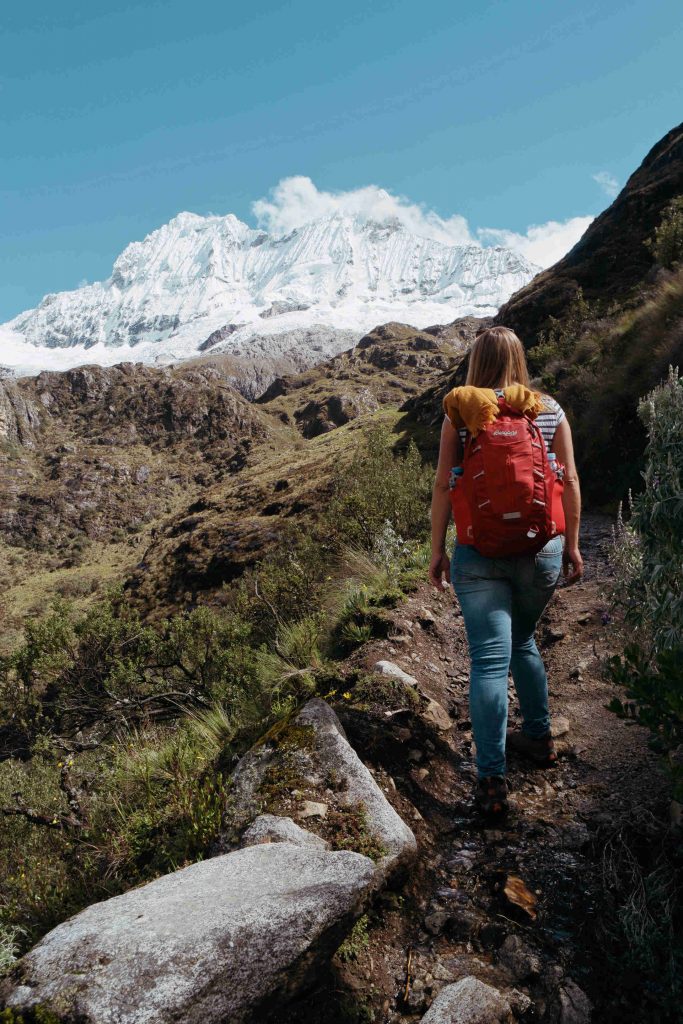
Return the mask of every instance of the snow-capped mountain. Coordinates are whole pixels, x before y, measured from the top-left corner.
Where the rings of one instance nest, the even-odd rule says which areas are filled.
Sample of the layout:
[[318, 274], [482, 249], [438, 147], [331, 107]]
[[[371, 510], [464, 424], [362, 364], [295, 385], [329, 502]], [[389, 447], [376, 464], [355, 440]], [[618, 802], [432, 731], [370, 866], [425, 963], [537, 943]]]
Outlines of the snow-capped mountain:
[[378, 323], [396, 319], [420, 327], [466, 315], [489, 315], [538, 272], [538, 268], [510, 249], [449, 245], [410, 233], [396, 218], [382, 222], [338, 215], [311, 222], [280, 238], [249, 227], [234, 216], [201, 216], [183, 212], [140, 242], [132, 242], [116, 259], [110, 279], [43, 298], [39, 305], [0, 327], [0, 363], [25, 373], [92, 362], [107, 364], [128, 360], [163, 363], [193, 356], [205, 351], [230, 353], [237, 357], [280, 356], [293, 348], [314, 344], [320, 327], [319, 353], [298, 352], [309, 365], [338, 352]]

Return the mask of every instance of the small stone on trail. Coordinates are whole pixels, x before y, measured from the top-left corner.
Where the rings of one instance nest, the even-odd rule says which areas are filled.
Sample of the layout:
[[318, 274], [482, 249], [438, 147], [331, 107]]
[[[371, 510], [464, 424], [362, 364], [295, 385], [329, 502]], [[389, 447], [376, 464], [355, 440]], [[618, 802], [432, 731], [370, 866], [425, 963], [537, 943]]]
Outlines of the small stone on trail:
[[561, 716], [557, 716], [552, 721], [551, 733], [554, 738], [562, 736], [568, 733], [570, 729], [570, 724], [568, 718]]
[[552, 1019], [561, 1024], [591, 1024], [593, 1006], [587, 996], [571, 978], [566, 978], [563, 983], [558, 994], [558, 1001], [559, 1005], [554, 1008], [556, 1012]]
[[399, 680], [403, 682], [407, 685], [417, 687], [418, 683], [416, 678], [403, 671], [399, 666], [392, 662], [387, 660], [380, 660], [375, 663], [374, 670], [382, 674]]
[[305, 800], [303, 803], [298, 815], [300, 818], [317, 817], [326, 817], [328, 808], [327, 804], [319, 802]]
[[550, 628], [547, 635], [549, 640], [553, 642], [557, 642], [561, 640], [565, 637], [566, 633], [562, 630], [554, 628]]
[[424, 920], [424, 926], [429, 933], [433, 935], [440, 935], [444, 930], [450, 918], [449, 912], [442, 910], [437, 910], [427, 915]]
[[503, 943], [498, 952], [498, 959], [512, 974], [516, 981], [522, 981], [530, 977], [536, 977], [541, 973], [542, 965], [541, 960], [535, 952], [524, 944], [523, 940], [517, 935], [509, 935]]
[[421, 607], [418, 612], [418, 620], [421, 627], [426, 630], [434, 630], [436, 625], [436, 620], [432, 612], [427, 607]]
[[423, 755], [422, 751], [414, 749], [409, 751], [407, 755], [407, 760], [418, 762], [422, 759]]
[[512, 1008], [509, 1000], [494, 988], [469, 975], [456, 983], [444, 987], [434, 1000], [428, 1011], [422, 1019], [422, 1024], [495, 1024], [509, 1020]]
[[580, 624], [583, 625], [587, 624], [591, 621], [593, 616], [591, 612], [586, 612], [580, 615], [579, 615], [576, 621]]
[[449, 730], [452, 726], [452, 722], [450, 717], [447, 712], [440, 703], [434, 700], [430, 699], [425, 709], [421, 714], [424, 721], [442, 731]]

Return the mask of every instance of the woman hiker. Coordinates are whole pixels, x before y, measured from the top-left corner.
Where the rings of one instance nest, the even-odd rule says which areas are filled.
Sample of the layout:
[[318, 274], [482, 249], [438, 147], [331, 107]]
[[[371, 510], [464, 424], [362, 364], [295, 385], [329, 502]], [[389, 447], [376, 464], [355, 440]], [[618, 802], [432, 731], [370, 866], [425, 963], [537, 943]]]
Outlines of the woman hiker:
[[[507, 744], [545, 767], [555, 764], [557, 757], [551, 733], [546, 672], [534, 639], [535, 627], [563, 572], [567, 583], [574, 583], [583, 575], [583, 560], [579, 549], [580, 493], [569, 423], [556, 400], [531, 391], [524, 349], [515, 332], [502, 326], [480, 332], [471, 349], [466, 388], [454, 389], [443, 403], [448, 413], [443, 419], [438, 463], [432, 497], [432, 555], [428, 578], [440, 590], [450, 578], [462, 610], [468, 639], [471, 664], [470, 685], [470, 714], [476, 750], [478, 805], [484, 814], [500, 816], [508, 810], [505, 750]], [[553, 536], [538, 552], [492, 557], [481, 554], [466, 537], [457, 537], [450, 563], [445, 550], [445, 536], [451, 513], [449, 478], [451, 469], [462, 465], [464, 448], [470, 434], [464, 425], [473, 399], [478, 400], [484, 394], [489, 405], [511, 395], [523, 395], [535, 407], [534, 422], [542, 434], [547, 449], [564, 465], [564, 489], [560, 498], [565, 520], [565, 534]], [[523, 720], [521, 730], [506, 730], [508, 710], [507, 681], [511, 670]], [[489, 421], [499, 413], [494, 405]], [[491, 389], [486, 394], [473, 389]]]

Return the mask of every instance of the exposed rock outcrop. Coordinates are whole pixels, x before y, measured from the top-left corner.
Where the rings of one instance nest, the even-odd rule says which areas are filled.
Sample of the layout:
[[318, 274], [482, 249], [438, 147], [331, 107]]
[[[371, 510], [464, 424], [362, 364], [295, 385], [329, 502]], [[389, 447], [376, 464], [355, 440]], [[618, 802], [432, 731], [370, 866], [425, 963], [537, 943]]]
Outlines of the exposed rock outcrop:
[[33, 445], [35, 438], [35, 432], [40, 428], [40, 414], [32, 402], [23, 395], [18, 383], [9, 377], [0, 377], [0, 441], [23, 445], [28, 447]]
[[[226, 849], [236, 841], [236, 837], [256, 816], [264, 805], [281, 803], [283, 798], [301, 818], [304, 803], [322, 795], [331, 808], [349, 808], [359, 813], [362, 829], [377, 849], [376, 875], [380, 882], [413, 862], [417, 852], [416, 840], [412, 832], [391, 805], [367, 768], [350, 745], [337, 716], [324, 700], [315, 698], [308, 702], [286, 729], [258, 744], [242, 758], [232, 776], [231, 803], [236, 809], [233, 824], [233, 833], [225, 836], [220, 849]], [[282, 779], [291, 779], [292, 785], [280, 785]], [[248, 828], [241, 841], [251, 836]], [[334, 829], [339, 833], [343, 830], [338, 823]], [[344, 835], [336, 834], [335, 839], [347, 839]], [[305, 815], [308, 826], [313, 815]], [[291, 799], [292, 788], [296, 795]]]
[[[267, 739], [245, 755], [234, 773], [229, 800], [250, 823], [241, 833], [239, 848], [191, 866], [85, 910], [49, 933], [17, 966], [0, 990], [0, 1005], [21, 1009], [42, 1006], [70, 1024], [225, 1024], [253, 1020], [255, 1011], [276, 1000], [285, 1000], [309, 981], [316, 966], [334, 953], [350, 927], [391, 874], [411, 863], [416, 854], [416, 840], [349, 744], [337, 717], [323, 699], [311, 699], [275, 743]], [[334, 805], [333, 783], [340, 803], [361, 812], [368, 849], [374, 844], [375, 860], [351, 849], [329, 850], [330, 842], [305, 830], [287, 816], [253, 813], [263, 803], [265, 786], [281, 791], [282, 778], [292, 780], [293, 756], [304, 785], [325, 787], [329, 805]]]
[[563, 259], [534, 278], [502, 306], [495, 318], [495, 323], [512, 327], [528, 346], [534, 345], [549, 316], [561, 317], [581, 287], [586, 299], [625, 300], [631, 290], [639, 286], [653, 266], [653, 256], [644, 244], [659, 223], [665, 206], [683, 191], [683, 124], [671, 130], [653, 147], [612, 204], [591, 223], [582, 237]]

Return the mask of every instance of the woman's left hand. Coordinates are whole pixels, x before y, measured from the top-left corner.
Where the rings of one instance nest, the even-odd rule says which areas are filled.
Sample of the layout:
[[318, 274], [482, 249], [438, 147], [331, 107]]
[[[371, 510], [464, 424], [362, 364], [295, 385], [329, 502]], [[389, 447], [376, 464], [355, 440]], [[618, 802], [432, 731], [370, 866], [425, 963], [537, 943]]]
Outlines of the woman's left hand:
[[[450, 562], [445, 551], [432, 556], [429, 571], [429, 579], [433, 586], [442, 591], [450, 582]], [[445, 575], [445, 582], [443, 578]]]

